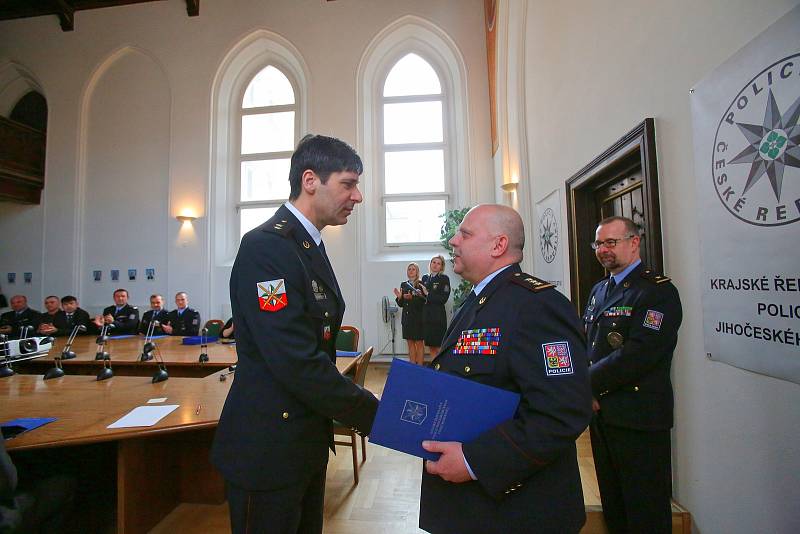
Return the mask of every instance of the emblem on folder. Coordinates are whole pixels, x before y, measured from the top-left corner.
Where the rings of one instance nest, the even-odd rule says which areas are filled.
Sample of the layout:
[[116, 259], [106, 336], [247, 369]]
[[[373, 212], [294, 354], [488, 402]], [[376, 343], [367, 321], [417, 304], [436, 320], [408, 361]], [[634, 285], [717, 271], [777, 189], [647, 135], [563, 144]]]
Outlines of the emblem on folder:
[[427, 417], [427, 405], [425, 404], [410, 400], [406, 400], [404, 405], [403, 412], [401, 416], [402, 421], [414, 424], [421, 425]]
[[259, 300], [259, 308], [263, 311], [276, 312], [288, 305], [288, 298], [285, 287], [284, 279], [278, 279], [276, 280], [260, 282], [257, 285], [257, 292]]

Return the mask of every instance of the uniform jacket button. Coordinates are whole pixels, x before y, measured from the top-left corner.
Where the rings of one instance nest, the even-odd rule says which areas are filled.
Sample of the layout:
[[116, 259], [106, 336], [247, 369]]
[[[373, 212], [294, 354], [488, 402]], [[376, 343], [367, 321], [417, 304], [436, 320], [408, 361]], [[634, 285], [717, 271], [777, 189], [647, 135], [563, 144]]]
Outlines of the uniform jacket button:
[[285, 420], [289, 418], [289, 413], [287, 412], [283, 412], [282, 414], [282, 418]]
[[440, 364], [438, 363], [437, 362], [434, 366], [435, 370], [439, 370], [440, 368]]
[[638, 386], [634, 386], [634, 391], [638, 392], [639, 391], [639, 387]]
[[324, 315], [326, 318], [329, 317], [329, 312], [326, 311], [324, 314]]
[[471, 370], [472, 369], [468, 366], [465, 366], [464, 369], [465, 373], [469, 373]]

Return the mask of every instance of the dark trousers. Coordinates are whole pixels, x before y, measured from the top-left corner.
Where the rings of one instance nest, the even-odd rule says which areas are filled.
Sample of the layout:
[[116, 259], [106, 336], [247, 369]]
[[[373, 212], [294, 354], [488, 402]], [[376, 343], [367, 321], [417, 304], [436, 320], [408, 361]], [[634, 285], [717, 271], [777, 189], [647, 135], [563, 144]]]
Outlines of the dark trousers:
[[302, 483], [274, 490], [262, 491], [248, 491], [226, 481], [226, 495], [229, 506], [232, 534], [321, 534], [323, 526], [323, 511], [325, 487], [326, 467], [320, 471], [312, 474]]
[[605, 521], [611, 534], [645, 533], [649, 534], [672, 533], [671, 505], [671, 447], [669, 430], [644, 431], [618, 427], [604, 424], [601, 416], [595, 414], [590, 427], [591, 443]]

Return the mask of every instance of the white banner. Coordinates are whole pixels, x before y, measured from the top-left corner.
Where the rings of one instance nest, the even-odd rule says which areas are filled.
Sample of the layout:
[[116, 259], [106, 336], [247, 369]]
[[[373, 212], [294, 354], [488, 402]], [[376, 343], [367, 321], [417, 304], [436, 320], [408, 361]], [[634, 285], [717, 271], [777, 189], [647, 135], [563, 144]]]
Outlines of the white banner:
[[694, 149], [702, 257], [703, 323], [705, 346], [708, 357], [751, 371], [800, 383], [800, 145], [800, 10], [800, 5], [788, 13], [710, 74], [690, 92], [694, 129]]
[[563, 253], [562, 249], [567, 243], [566, 236], [563, 235], [561, 225], [561, 196], [558, 189], [545, 197], [536, 204], [536, 238], [535, 243], [536, 271], [534, 275], [555, 285], [560, 292], [565, 293], [563, 281], [564, 272]]

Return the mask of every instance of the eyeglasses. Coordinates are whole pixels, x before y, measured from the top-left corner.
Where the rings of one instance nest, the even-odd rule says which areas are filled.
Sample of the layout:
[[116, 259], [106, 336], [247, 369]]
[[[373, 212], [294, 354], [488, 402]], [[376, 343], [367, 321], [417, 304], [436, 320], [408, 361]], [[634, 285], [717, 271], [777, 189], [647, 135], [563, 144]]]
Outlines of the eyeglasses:
[[615, 248], [618, 243], [622, 241], [636, 237], [635, 235], [628, 235], [621, 238], [612, 238], [601, 241], [594, 241], [590, 243], [591, 249], [595, 250], [599, 249], [601, 246], [605, 246], [606, 248], [611, 249]]

